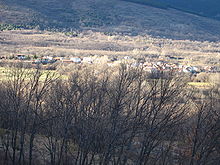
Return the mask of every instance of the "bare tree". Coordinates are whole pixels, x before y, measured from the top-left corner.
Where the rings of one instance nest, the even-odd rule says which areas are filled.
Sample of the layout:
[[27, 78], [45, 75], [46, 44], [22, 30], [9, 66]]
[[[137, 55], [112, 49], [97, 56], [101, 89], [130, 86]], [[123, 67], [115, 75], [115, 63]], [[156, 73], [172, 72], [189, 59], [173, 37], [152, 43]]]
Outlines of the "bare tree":
[[8, 70], [6, 75], [8, 76], [6, 80], [2, 83], [3, 89], [5, 89], [4, 97], [6, 101], [2, 108], [7, 115], [8, 119], [8, 125], [4, 127], [9, 130], [10, 136], [10, 147], [12, 148], [12, 152], [9, 152], [9, 156], [12, 160], [12, 164], [24, 164], [25, 160], [24, 146], [27, 141], [25, 138], [25, 135], [28, 134], [30, 135], [29, 144], [29, 163], [31, 165], [34, 136], [36, 132], [36, 127], [41, 122], [37, 122], [42, 111], [41, 107], [43, 103], [43, 95], [45, 95], [51, 83], [55, 78], [54, 74], [48, 72], [48, 73], [42, 72], [38, 69], [34, 70], [27, 69], [23, 66], [14, 65]]
[[179, 164], [202, 165], [219, 163], [219, 105], [219, 87], [210, 91], [208, 97], [204, 98], [202, 102], [196, 102], [191, 95], [190, 88], [187, 87], [184, 78], [170, 73], [165, 74], [161, 73], [159, 77], [153, 78], [149, 78], [148, 74], [141, 67], [137, 68], [130, 67], [126, 64], [122, 64], [117, 70], [98, 70], [86, 67], [81, 70], [76, 70], [68, 80], [60, 80], [54, 72], [47, 72], [37, 69], [26, 69], [23, 67], [12, 67], [8, 72], [9, 77], [5, 80], [1, 82], [0, 95], [0, 125], [4, 132], [1, 136], [1, 143], [3, 147], [5, 164], [36, 164], [69, 165], [73, 164], [82, 165], [105, 165], [109, 164], [114, 165], [124, 165], [131, 164], [144, 165], [151, 164], [158, 165]]
[[199, 165], [212, 164], [218, 164], [220, 160], [220, 157], [218, 156], [218, 152], [220, 132], [220, 120], [219, 101], [220, 97], [219, 92], [219, 88], [218, 88], [210, 90], [208, 97], [204, 99], [200, 102], [196, 104], [196, 110], [194, 114], [190, 119], [190, 125], [188, 128], [190, 131], [188, 135], [189, 142], [187, 143], [191, 146], [190, 155], [190, 159], [189, 164], [191, 165], [195, 164]]

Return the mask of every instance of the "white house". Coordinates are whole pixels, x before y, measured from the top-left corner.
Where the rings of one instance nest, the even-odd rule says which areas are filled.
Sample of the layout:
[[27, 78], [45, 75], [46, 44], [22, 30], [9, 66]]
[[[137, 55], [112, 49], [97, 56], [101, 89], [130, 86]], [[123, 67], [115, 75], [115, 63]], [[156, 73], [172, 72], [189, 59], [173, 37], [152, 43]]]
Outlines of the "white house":
[[81, 58], [77, 57], [73, 57], [69, 59], [71, 60], [71, 61], [75, 63], [81, 63], [82, 59], [81, 61]]
[[82, 62], [87, 63], [93, 63], [93, 59], [90, 57], [84, 57], [82, 61]]

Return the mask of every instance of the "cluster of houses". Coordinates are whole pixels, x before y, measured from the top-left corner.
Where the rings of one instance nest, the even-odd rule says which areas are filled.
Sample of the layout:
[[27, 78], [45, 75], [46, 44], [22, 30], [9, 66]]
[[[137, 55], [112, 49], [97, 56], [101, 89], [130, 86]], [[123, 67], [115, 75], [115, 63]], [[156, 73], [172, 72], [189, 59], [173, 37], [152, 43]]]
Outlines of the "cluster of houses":
[[33, 61], [33, 64], [49, 64], [57, 62], [64, 63], [77, 63], [75, 64], [87, 63], [91, 64], [95, 61], [90, 57], [83, 57], [85, 58], [75, 57], [68, 58], [60, 57], [54, 57], [46, 56], [41, 58], [40, 58]]
[[198, 66], [182, 65], [178, 63], [172, 63], [162, 60], [158, 59], [153, 61], [154, 62], [146, 62], [146, 60], [139, 60], [135, 59], [130, 56], [111, 57], [107, 56], [100, 56], [80, 57], [72, 57], [68, 58], [64, 57], [58, 57], [46, 56], [39, 58], [33, 59], [28, 61], [28, 60], [27, 56], [23, 55], [18, 55], [14, 57], [18, 60], [22, 60], [27, 62], [31, 62], [33, 64], [42, 64], [44, 65], [56, 63], [66, 63], [85, 64], [89, 64], [106, 63], [106, 65], [114, 67], [115, 65], [113, 64], [117, 63], [128, 62], [133, 67], [143, 67], [144, 70], [152, 73], [163, 72], [170, 72], [170, 71], [186, 73], [191, 73], [193, 74], [203, 72], [220, 72], [220, 68], [215, 66], [208, 66], [204, 67]]
[[130, 63], [132, 67], [143, 67], [144, 70], [150, 72], [168, 72], [170, 71], [187, 73], [191, 73], [193, 74], [203, 72], [220, 72], [220, 68], [216, 67], [206, 66], [207, 67], [196, 66], [186, 65], [182, 65], [178, 63], [170, 63], [162, 60], [151, 62], [145, 62], [143, 61], [139, 62], [131, 57], [129, 56], [119, 57], [121, 58], [113, 57], [102, 57], [97, 56], [91, 57], [73, 57], [69, 58], [59, 57], [47, 57], [49, 56], [39, 59], [35, 60], [35, 64], [36, 63], [48, 64], [56, 62], [64, 63], [68, 63], [83, 64], [83, 63], [90, 64], [95, 64], [100, 63], [104, 61], [108, 66], [115, 66], [114, 63], [117, 63], [129, 61], [129, 65]]
[[145, 62], [143, 65], [145, 70], [151, 72], [168, 72], [172, 71], [176, 72], [193, 73], [198, 73], [202, 71], [199, 67], [186, 65], [181, 65], [177, 63], [167, 63], [159, 61], [160, 62], [150, 62], [152, 63]]

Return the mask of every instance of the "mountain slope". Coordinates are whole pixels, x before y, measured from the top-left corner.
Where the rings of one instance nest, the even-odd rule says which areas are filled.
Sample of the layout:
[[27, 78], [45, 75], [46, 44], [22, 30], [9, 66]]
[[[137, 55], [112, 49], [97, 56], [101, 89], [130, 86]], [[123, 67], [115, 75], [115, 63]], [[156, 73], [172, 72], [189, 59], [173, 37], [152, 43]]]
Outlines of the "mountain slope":
[[141, 4], [144, 5], [148, 5], [164, 9], [171, 8], [198, 15], [213, 18], [219, 20], [220, 20], [220, 1], [218, 0], [122, 0], [125, 1]]
[[220, 1], [218, 0], [156, 0], [157, 2], [161, 2], [166, 4], [166, 5], [181, 9], [187, 11], [191, 12], [208, 17], [209, 17], [220, 20]]
[[5, 23], [9, 24], [38, 26], [42, 29], [53, 28], [63, 30], [87, 30], [89, 29], [97, 31], [126, 33], [131, 35], [144, 34], [148, 34], [155, 36], [179, 39], [206, 40], [219, 40], [220, 36], [220, 22], [206, 18], [176, 10], [171, 8], [155, 7], [135, 3], [119, 0], [62, 0], [64, 1], [56, 0], [0, 0], [0, 23]]

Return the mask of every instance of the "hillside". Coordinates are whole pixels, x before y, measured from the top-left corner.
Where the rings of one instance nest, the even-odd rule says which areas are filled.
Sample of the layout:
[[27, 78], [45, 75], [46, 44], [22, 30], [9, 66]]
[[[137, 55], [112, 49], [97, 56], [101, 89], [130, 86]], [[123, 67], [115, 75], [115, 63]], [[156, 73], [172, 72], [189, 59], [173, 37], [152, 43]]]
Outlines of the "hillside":
[[134, 3], [151, 6], [165, 9], [170, 8], [171, 8], [198, 15], [215, 19], [220, 20], [220, 4], [219, 0], [122, 0], [125, 1], [132, 2]]
[[158, 37], [177, 39], [204, 40], [210, 40], [215, 41], [220, 39], [220, 22], [215, 20], [210, 19], [191, 14], [181, 11], [166, 7], [163, 3], [153, 3], [149, 1], [150, 4], [135, 3], [122, 0], [73, 0], [62, 0], [64, 1], [56, 0], [0, 0], [0, 24], [10, 24], [21, 25], [24, 27], [30, 27], [34, 28], [59, 30], [63, 31], [80, 30], [91, 30], [105, 32], [121, 33], [130, 35], [147, 34]]
[[204, 16], [212, 18], [219, 20], [220, 20], [220, 1], [218, 0], [156, 0], [156, 1], [164, 3], [169, 6], [170, 6], [190, 12]]

